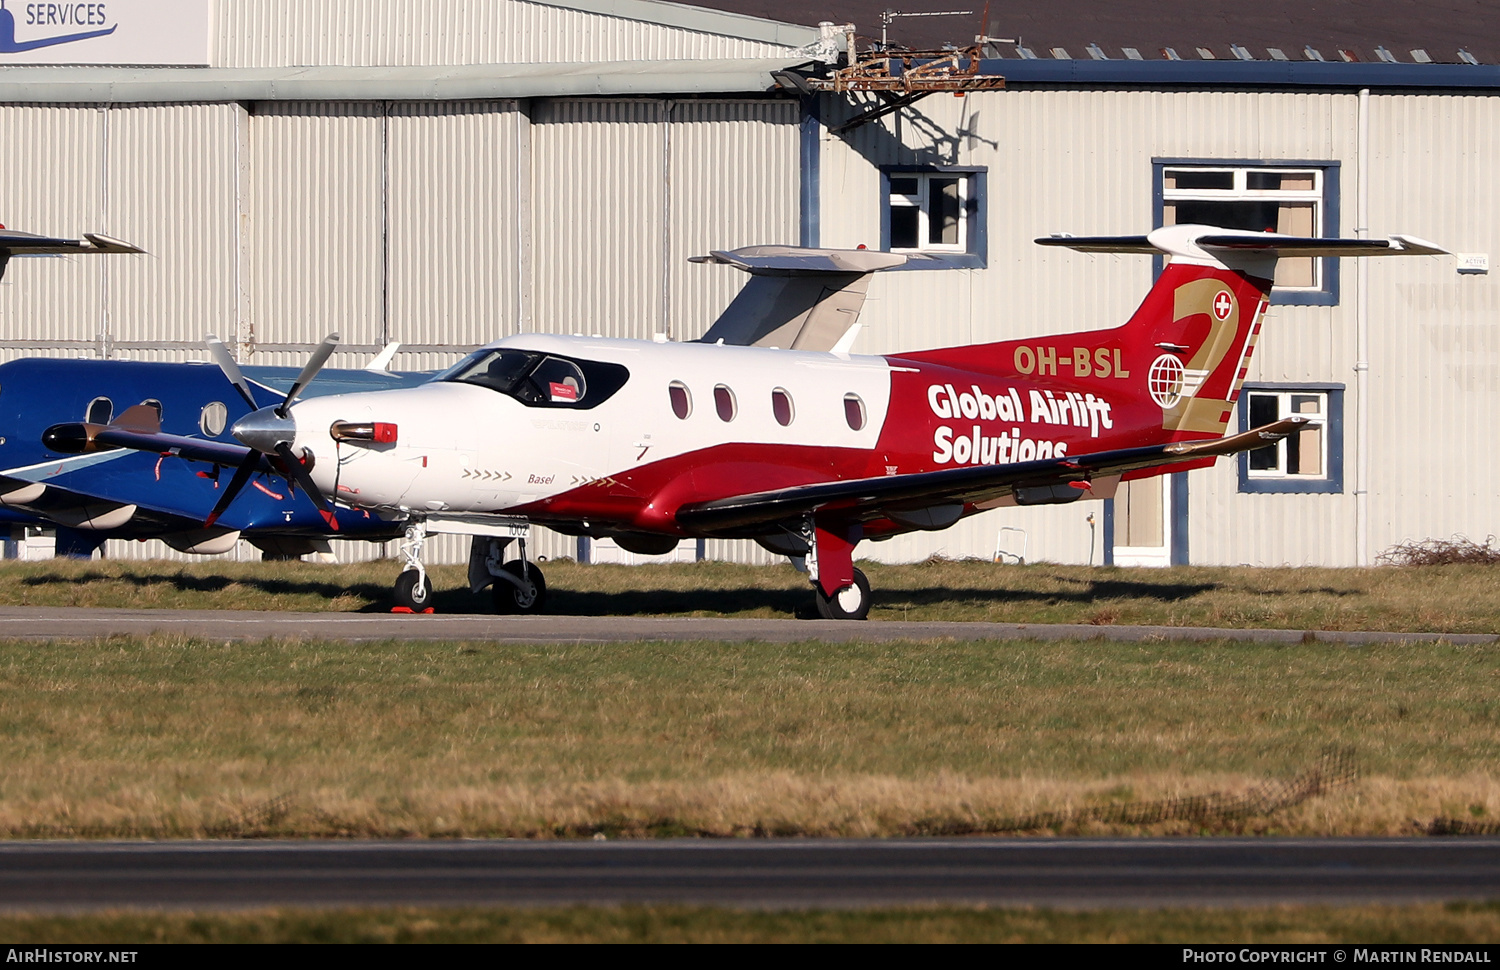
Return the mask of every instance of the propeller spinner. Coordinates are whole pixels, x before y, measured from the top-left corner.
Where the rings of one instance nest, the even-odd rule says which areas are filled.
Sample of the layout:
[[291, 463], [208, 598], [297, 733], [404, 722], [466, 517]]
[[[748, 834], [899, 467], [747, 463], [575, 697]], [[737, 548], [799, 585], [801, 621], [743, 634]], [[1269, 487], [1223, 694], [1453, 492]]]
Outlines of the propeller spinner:
[[251, 449], [242, 462], [205, 521], [205, 526], [212, 526], [250, 480], [263, 454], [272, 457], [272, 463], [313, 500], [330, 528], [336, 531], [338, 527], [332, 503], [321, 492], [309, 473], [306, 464], [292, 452], [291, 445], [295, 439], [296, 423], [289, 411], [291, 404], [316, 376], [340, 342], [339, 334], [329, 335], [315, 350], [280, 405], [262, 408], [256, 402], [242, 373], [224, 343], [211, 333], [206, 339], [209, 351], [227, 378], [253, 410], [234, 424], [230, 430], [235, 438]]

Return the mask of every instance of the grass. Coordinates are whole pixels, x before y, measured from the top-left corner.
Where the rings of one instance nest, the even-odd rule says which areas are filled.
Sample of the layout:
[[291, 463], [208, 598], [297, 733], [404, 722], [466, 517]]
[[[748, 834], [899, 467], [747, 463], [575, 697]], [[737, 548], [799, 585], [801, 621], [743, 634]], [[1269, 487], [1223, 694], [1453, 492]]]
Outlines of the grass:
[[1486, 822], [1500, 814], [1500, 782], [1492, 773], [1500, 747], [1500, 647], [1155, 642], [645, 643], [531, 646], [473, 643], [215, 642], [162, 636], [40, 643], [0, 641], [0, 837], [461, 836], [902, 835], [991, 831], [1017, 815], [1236, 790], [1302, 772], [1330, 745], [1354, 749], [1364, 776], [1353, 787], [1268, 816], [1217, 822], [1059, 824], [1059, 832], [1362, 834], [1412, 833], [1439, 816]]
[[[1244, 628], [1500, 633], [1500, 567], [1476, 565], [1358, 569], [1186, 567], [1147, 569], [1039, 565], [1015, 566], [937, 560], [908, 567], [861, 563], [875, 590], [871, 620], [977, 620], [1025, 623], [1150, 624]], [[0, 564], [0, 605], [256, 609], [312, 611], [385, 611], [398, 566], [391, 561], [339, 566], [293, 563], [162, 563], [50, 561]], [[811, 597], [806, 579], [787, 565], [755, 567], [713, 562], [664, 566], [582, 565], [562, 559], [545, 565], [553, 613], [595, 615], [794, 617], [811, 615]], [[488, 598], [468, 594], [463, 566], [434, 568], [438, 612], [488, 612]]]
[[60, 916], [0, 916], [0, 936], [13, 945], [108, 943], [525, 943], [574, 942], [613, 943], [893, 943], [897, 942], [1086, 943], [1239, 943], [1486, 944], [1500, 938], [1500, 904], [1453, 903], [1445, 905], [1069, 911], [1039, 909], [905, 908], [842, 911], [761, 911], [665, 906], [591, 907], [520, 909], [429, 909], [271, 910], [231, 913], [157, 913], [129, 912]]

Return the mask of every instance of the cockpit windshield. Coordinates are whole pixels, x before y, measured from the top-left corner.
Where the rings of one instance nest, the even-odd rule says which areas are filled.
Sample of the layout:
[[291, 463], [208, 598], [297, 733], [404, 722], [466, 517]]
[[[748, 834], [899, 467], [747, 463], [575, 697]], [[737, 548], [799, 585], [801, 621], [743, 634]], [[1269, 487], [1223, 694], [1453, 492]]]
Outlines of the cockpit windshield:
[[515, 398], [528, 406], [547, 407], [592, 408], [615, 393], [628, 377], [628, 370], [619, 364], [577, 360], [538, 352], [509, 348], [479, 350], [432, 380], [465, 383], [486, 387]]

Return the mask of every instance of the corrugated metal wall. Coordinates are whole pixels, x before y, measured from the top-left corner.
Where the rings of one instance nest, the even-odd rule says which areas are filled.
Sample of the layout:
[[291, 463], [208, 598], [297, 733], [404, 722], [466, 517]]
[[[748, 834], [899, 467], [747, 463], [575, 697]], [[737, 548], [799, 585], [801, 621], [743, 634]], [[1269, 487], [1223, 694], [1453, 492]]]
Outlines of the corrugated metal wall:
[[[975, 165], [988, 167], [989, 267], [985, 270], [884, 274], [872, 286], [858, 351], [884, 352], [1113, 325], [1124, 320], [1150, 286], [1150, 260], [1133, 256], [1091, 256], [1036, 248], [1030, 240], [1050, 232], [1136, 233], [1152, 227], [1152, 158], [1340, 161], [1341, 233], [1355, 233], [1357, 95], [1332, 93], [1029, 91], [926, 100], [896, 118], [865, 126], [845, 138], [823, 137], [822, 243], [847, 247], [879, 240], [878, 167], [899, 164]], [[1369, 261], [1372, 346], [1372, 552], [1401, 540], [1459, 532], [1478, 538], [1500, 530], [1494, 450], [1483, 443], [1488, 427], [1471, 415], [1494, 411], [1500, 394], [1500, 335], [1494, 286], [1488, 276], [1457, 277], [1452, 259], [1391, 259]], [[1273, 307], [1249, 375], [1250, 381], [1346, 383], [1343, 495], [1241, 495], [1233, 462], [1190, 474], [1190, 552], [1193, 562], [1352, 564], [1355, 560], [1355, 266], [1345, 260], [1339, 307]], [[1458, 250], [1499, 254], [1489, 162], [1495, 155], [1500, 98], [1480, 96], [1372, 95], [1371, 231], [1416, 233]], [[1027, 529], [1033, 558], [1087, 561], [1090, 532], [1086, 517], [1097, 505], [988, 513], [947, 532], [909, 537], [867, 549], [885, 558], [912, 559], [928, 554], [990, 556], [1002, 525]]]
[[251, 113], [249, 129], [250, 170], [247, 218], [249, 229], [249, 317], [240, 335], [242, 342], [279, 349], [291, 343], [310, 347], [335, 330], [349, 344], [380, 345], [385, 335], [386, 227], [384, 204], [384, 106], [378, 103], [263, 103]]
[[646, 337], [663, 329], [663, 282], [666, 270], [666, 102], [634, 100], [562, 100], [539, 104], [533, 112], [534, 286], [533, 329], [542, 332], [600, 334], [612, 337]]
[[787, 51], [783, 46], [517, 0], [220, 0], [216, 8], [216, 48], [213, 67], [459, 65], [470, 64], [778, 57]]
[[665, 264], [671, 280], [666, 294], [668, 330], [674, 339], [685, 340], [700, 337], [743, 285], [746, 274], [719, 264], [691, 264], [688, 258], [709, 252], [757, 244], [798, 244], [799, 108], [792, 102], [686, 101], [671, 105], [668, 137], [667, 218], [668, 249]]
[[529, 122], [515, 102], [397, 104], [390, 109], [387, 133], [389, 301], [388, 338], [410, 346], [471, 348], [515, 331], [520, 315], [522, 206], [529, 193], [523, 178], [530, 168], [526, 153]]
[[[1478, 540], [1500, 532], [1500, 454], [1495, 445], [1494, 420], [1500, 409], [1500, 286], [1494, 275], [1457, 275], [1451, 261], [1389, 260], [1370, 276], [1371, 335], [1372, 501], [1371, 546], [1376, 552], [1402, 540], [1463, 534]], [[1371, 97], [1371, 224], [1377, 233], [1393, 227], [1437, 242], [1457, 252], [1489, 253], [1493, 272], [1500, 272], [1500, 222], [1496, 216], [1500, 195], [1493, 172], [1500, 150], [1497, 98], [1456, 95]]]
[[[103, 112], [106, 128], [105, 188], [108, 214], [99, 229], [147, 249], [149, 257], [98, 260], [108, 280], [107, 320], [112, 349], [118, 354], [161, 352], [164, 344], [183, 343], [199, 357], [205, 332], [233, 336], [237, 321], [236, 278], [239, 251], [237, 205], [237, 143], [242, 107], [225, 105], [168, 105], [113, 108]], [[70, 224], [66, 232], [89, 228]]]
[[[0, 222], [17, 230], [46, 232], [105, 231], [104, 112], [94, 108], [51, 106], [0, 106]], [[44, 348], [67, 355], [86, 353], [96, 348], [104, 326], [103, 288], [105, 268], [95, 259], [15, 258], [0, 286], [0, 344], [7, 358], [26, 355]]]

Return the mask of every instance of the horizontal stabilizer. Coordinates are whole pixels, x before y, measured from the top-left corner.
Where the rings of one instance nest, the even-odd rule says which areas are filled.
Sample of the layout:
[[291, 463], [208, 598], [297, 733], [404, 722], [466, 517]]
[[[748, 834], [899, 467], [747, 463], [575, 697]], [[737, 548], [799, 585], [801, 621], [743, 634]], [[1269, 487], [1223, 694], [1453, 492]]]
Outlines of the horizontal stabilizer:
[[698, 263], [717, 263], [732, 266], [755, 275], [782, 275], [866, 273], [896, 268], [914, 260], [925, 260], [930, 258], [919, 254], [904, 254], [858, 249], [819, 249], [784, 246], [752, 246], [730, 251], [714, 251], [706, 256], [690, 257], [688, 261]]
[[1184, 224], [1160, 228], [1147, 235], [1109, 237], [1057, 235], [1035, 239], [1036, 244], [1092, 253], [1128, 253], [1163, 254], [1192, 261], [1226, 263], [1245, 257], [1274, 259], [1281, 256], [1344, 257], [1391, 255], [1442, 255], [1449, 251], [1429, 242], [1409, 235], [1392, 235], [1385, 239], [1354, 239], [1303, 237], [1272, 233]]
[[83, 240], [47, 237], [35, 234], [10, 230], [0, 230], [0, 249], [12, 255], [60, 255], [84, 253], [114, 253], [135, 254], [144, 253], [144, 250], [131, 244], [99, 234], [85, 233]]
[[0, 280], [4, 277], [8, 263], [13, 256], [39, 256], [85, 254], [139, 254], [145, 251], [133, 245], [101, 234], [85, 233], [83, 240], [48, 237], [20, 231], [0, 229]]

